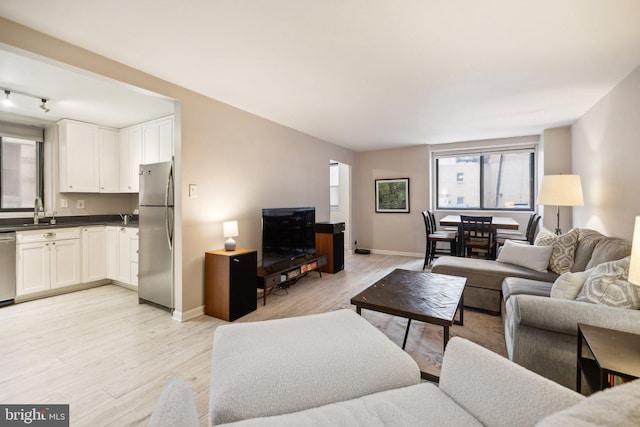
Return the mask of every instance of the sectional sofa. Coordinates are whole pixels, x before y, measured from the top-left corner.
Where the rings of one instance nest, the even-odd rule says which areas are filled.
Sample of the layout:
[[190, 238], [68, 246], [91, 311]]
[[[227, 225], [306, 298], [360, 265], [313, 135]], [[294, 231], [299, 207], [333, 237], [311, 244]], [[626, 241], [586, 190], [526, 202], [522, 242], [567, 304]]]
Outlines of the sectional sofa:
[[[577, 324], [583, 323], [640, 334], [640, 311], [610, 302], [576, 300], [583, 285], [597, 267], [601, 269], [630, 255], [631, 243], [623, 239], [607, 237], [592, 229], [574, 229], [560, 237], [542, 229], [536, 240], [537, 246], [549, 245], [551, 252], [546, 272], [529, 268], [536, 255], [531, 255], [536, 248], [523, 248], [519, 259], [509, 260], [518, 264], [495, 261], [449, 257], [440, 258], [433, 266], [432, 272], [468, 277], [465, 292], [465, 304], [478, 308], [501, 311], [504, 319], [507, 354], [511, 360], [535, 372], [570, 388], [575, 388]], [[560, 291], [569, 284], [571, 291]], [[619, 274], [625, 274], [622, 266]], [[635, 287], [629, 286], [633, 293]]]
[[[316, 315], [251, 323], [223, 325], [214, 334], [210, 391], [210, 421], [212, 425], [239, 426], [442, 426], [553, 426], [576, 425], [584, 419], [596, 424], [633, 425], [640, 393], [640, 380], [587, 398], [522, 367], [497, 354], [459, 337], [452, 338], [445, 351], [439, 384], [421, 381], [419, 368], [411, 358], [373, 326], [349, 309]], [[192, 390], [186, 382], [173, 379], [165, 388], [149, 420], [149, 426], [200, 426]]]

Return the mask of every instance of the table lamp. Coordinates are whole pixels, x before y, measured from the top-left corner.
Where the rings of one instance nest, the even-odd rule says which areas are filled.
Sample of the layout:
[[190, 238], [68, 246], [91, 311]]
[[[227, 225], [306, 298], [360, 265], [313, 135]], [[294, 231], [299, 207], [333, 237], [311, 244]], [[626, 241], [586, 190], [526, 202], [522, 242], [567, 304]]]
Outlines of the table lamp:
[[236, 249], [236, 241], [232, 238], [238, 236], [238, 226], [237, 221], [228, 221], [223, 223], [223, 237], [229, 238], [225, 242], [225, 250], [232, 251]]
[[580, 175], [546, 175], [542, 177], [542, 181], [538, 196], [537, 204], [544, 205], [557, 205], [557, 226], [555, 232], [557, 235], [561, 235], [560, 222], [560, 206], [583, 206], [584, 204]]
[[637, 216], [635, 220], [635, 224], [632, 243], [632, 248], [629, 267], [628, 281], [636, 285], [640, 285], [640, 216]]

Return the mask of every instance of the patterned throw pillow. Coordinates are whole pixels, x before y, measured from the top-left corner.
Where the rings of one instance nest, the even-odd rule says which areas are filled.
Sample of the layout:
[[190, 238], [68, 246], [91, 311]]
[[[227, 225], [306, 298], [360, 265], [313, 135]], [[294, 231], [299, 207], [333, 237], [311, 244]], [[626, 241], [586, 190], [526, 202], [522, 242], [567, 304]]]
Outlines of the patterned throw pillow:
[[549, 262], [549, 269], [555, 273], [560, 275], [567, 272], [570, 272], [573, 266], [574, 260], [579, 234], [579, 229], [573, 229], [562, 235], [558, 236], [543, 228], [535, 239], [534, 244], [540, 246], [553, 246], [553, 250]]
[[620, 260], [604, 263], [594, 268], [592, 272], [585, 282], [580, 292], [576, 298], [576, 301], [580, 301], [606, 305], [623, 308], [640, 309], [640, 287], [627, 282], [630, 256]]

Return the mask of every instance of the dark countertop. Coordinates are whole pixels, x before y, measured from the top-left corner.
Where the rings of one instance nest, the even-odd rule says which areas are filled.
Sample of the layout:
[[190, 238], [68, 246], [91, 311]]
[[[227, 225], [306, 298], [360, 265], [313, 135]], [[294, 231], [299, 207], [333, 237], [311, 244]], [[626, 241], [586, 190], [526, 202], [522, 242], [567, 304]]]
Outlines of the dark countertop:
[[122, 221], [119, 215], [97, 215], [93, 216], [56, 217], [56, 224], [51, 226], [50, 222], [51, 218], [41, 218], [39, 224], [32, 224], [32, 218], [4, 219], [0, 220], [0, 233], [15, 232], [37, 230], [44, 230], [60, 228], [95, 226], [105, 225], [109, 226], [130, 227], [134, 228], [138, 227], [138, 219], [136, 215], [126, 226]]

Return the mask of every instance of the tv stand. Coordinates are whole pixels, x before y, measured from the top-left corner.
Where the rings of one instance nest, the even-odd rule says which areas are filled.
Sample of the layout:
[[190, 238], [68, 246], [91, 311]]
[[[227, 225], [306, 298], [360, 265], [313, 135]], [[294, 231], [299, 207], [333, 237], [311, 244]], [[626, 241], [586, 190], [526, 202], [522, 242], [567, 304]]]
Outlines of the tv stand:
[[263, 289], [263, 305], [266, 305], [266, 297], [269, 289], [276, 287], [287, 287], [310, 272], [317, 271], [322, 278], [322, 272], [319, 270], [327, 264], [327, 259], [325, 255], [319, 256], [309, 256], [275, 264], [265, 268], [258, 268], [258, 274], [257, 287]]

